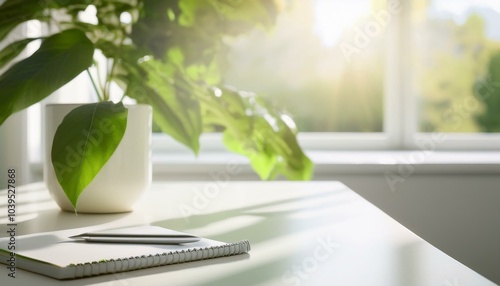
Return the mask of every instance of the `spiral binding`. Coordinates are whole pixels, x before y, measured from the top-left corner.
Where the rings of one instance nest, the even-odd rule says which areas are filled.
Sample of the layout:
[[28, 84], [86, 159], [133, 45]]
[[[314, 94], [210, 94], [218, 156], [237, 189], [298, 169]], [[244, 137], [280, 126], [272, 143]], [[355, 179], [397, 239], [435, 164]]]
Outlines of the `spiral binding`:
[[74, 278], [80, 278], [101, 275], [140, 269], [187, 262], [192, 261], [209, 259], [246, 253], [251, 250], [250, 244], [248, 240], [245, 240], [234, 243], [229, 243], [225, 245], [201, 248], [196, 248], [185, 250], [169, 252], [124, 258], [97, 261], [84, 263], [70, 264], [68, 268], [74, 268]]

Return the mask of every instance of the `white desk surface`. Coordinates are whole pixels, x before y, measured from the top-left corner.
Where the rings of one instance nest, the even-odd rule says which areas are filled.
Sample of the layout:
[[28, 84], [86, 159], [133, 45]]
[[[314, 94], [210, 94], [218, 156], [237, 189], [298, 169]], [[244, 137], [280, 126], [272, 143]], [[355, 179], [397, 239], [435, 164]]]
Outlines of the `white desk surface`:
[[[109, 286], [156, 285], [319, 285], [421, 286], [469, 286], [496, 285], [421, 239], [339, 182], [231, 182], [218, 184], [214, 182], [178, 183], [156, 182], [132, 213], [102, 215], [61, 212], [53, 201], [42, 183], [33, 184], [18, 188], [17, 201], [17, 235], [90, 226], [102, 228], [112, 228], [144, 224], [157, 225], [219, 240], [229, 242], [247, 239], [251, 242], [252, 249], [249, 254], [154, 268], [69, 281], [60, 281], [40, 275], [17, 269], [15, 279], [9, 278], [5, 265], [0, 265], [0, 285], [105, 285]], [[7, 220], [6, 191], [2, 190], [0, 194], [0, 237], [5, 237]]]

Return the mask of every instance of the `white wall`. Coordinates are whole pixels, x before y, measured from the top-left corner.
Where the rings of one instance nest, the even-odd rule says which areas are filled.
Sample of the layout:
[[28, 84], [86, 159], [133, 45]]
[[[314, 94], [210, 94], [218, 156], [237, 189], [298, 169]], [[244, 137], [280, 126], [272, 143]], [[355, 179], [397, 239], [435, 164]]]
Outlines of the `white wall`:
[[342, 175], [332, 177], [341, 181], [415, 233], [444, 252], [491, 280], [500, 284], [500, 176], [496, 174], [473, 175], [461, 174], [433, 175], [415, 174], [402, 183], [397, 185], [394, 192], [389, 188], [384, 175]]
[[[27, 111], [20, 111], [10, 116], [0, 127], [0, 189], [4, 189], [7, 188], [7, 170], [10, 168], [15, 168], [17, 175], [16, 185], [25, 184], [30, 182], [32, 178], [32, 174], [30, 168], [28, 167], [27, 130]], [[27, 33], [27, 28], [23, 25], [16, 27], [7, 37], [6, 40], [0, 43], [0, 50], [12, 41]], [[0, 70], [0, 75], [12, 65], [11, 63], [1, 69]], [[19, 57], [26, 55], [23, 51]], [[0, 0], [0, 4], [4, 2]]]
[[16, 185], [26, 184], [30, 182], [32, 176], [28, 164], [28, 152], [26, 147], [27, 143], [26, 112], [18, 112], [7, 119], [0, 127], [0, 189], [3, 189], [7, 188], [7, 171], [10, 167], [16, 170]]

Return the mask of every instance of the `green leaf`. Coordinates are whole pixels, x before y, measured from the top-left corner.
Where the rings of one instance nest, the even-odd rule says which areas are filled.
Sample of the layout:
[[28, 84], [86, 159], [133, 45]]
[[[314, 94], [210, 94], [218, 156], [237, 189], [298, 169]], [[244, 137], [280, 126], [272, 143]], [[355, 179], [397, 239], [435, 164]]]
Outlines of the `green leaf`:
[[[190, 148], [196, 155], [200, 149], [199, 140], [202, 130], [202, 122], [200, 106], [198, 101], [193, 95], [195, 88], [187, 83], [188, 79], [179, 75], [180, 71], [171, 63], [167, 64], [153, 59], [141, 63], [144, 72], [146, 71], [145, 79], [141, 82], [133, 81], [129, 81], [127, 95], [137, 100], [142, 103], [146, 103], [152, 106], [153, 110], [153, 117], [154, 121], [162, 131], [170, 135], [176, 140]], [[135, 68], [131, 66], [125, 66], [131, 71]]]
[[[163, 91], [151, 91], [147, 103], [151, 105], [154, 111], [153, 116], [155, 122], [162, 131], [168, 134], [178, 141], [191, 149], [196, 154], [198, 154], [200, 148], [199, 139], [202, 130], [201, 125], [201, 117], [198, 104], [196, 102], [192, 102], [193, 107], [187, 107], [184, 109], [175, 109], [170, 105], [166, 99], [166, 97], [176, 93], [174, 91], [171, 87], [166, 86], [161, 89], [165, 90], [170, 89], [170, 93], [166, 93]], [[190, 102], [180, 101], [181, 105], [188, 105]], [[184, 113], [184, 115], [179, 115], [180, 113]]]
[[44, 5], [42, 5], [42, 1], [11, 0], [10, 0], [6, 0], [0, 7], [0, 41], [4, 39], [12, 30], [20, 24], [29, 20], [36, 19], [43, 16]]
[[54, 138], [51, 153], [51, 158], [55, 173], [58, 180], [66, 195], [75, 209], [80, 195], [84, 189], [88, 186], [113, 154], [123, 137], [127, 124], [127, 117], [128, 111], [121, 102], [116, 104], [112, 102], [101, 102], [83, 105], [73, 110], [65, 117], [60, 125], [57, 129]]
[[25, 49], [28, 44], [34, 40], [39, 39], [37, 38], [27, 38], [15, 42], [10, 44], [0, 51], [0, 68], [1, 68], [16, 57], [17, 56]]
[[261, 98], [255, 95], [238, 92], [225, 88], [213, 88], [217, 90], [214, 100], [205, 103], [203, 107], [207, 112], [203, 119], [211, 121], [206, 123], [211, 123], [225, 127], [223, 139], [225, 145], [229, 150], [243, 155], [249, 158], [252, 168], [263, 179], [274, 179], [279, 173], [292, 180], [306, 180], [311, 178], [313, 171], [313, 165], [310, 159], [304, 154], [297, 141], [295, 126], [292, 119], [286, 115], [277, 112]]
[[179, 3], [179, 7], [182, 12], [182, 13], [179, 18], [179, 21], [181, 25], [186, 26], [192, 26], [196, 24], [197, 16], [198, 11], [202, 10], [207, 11], [207, 8], [211, 6], [210, 5], [209, 1], [186, 0], [180, 0]]
[[43, 99], [67, 83], [91, 65], [93, 56], [94, 46], [82, 31], [72, 29], [61, 32], [45, 39], [38, 50], [31, 56], [17, 63], [0, 76], [0, 125], [13, 113], [21, 110]]
[[282, 156], [283, 160], [279, 162], [277, 171], [289, 179], [296, 180], [311, 180], [313, 173], [313, 163], [304, 153], [297, 140], [295, 126], [290, 126], [292, 119], [286, 115], [276, 115], [279, 130], [276, 135], [279, 143], [277, 143], [287, 147], [276, 152]]
[[264, 148], [260, 149], [256, 148], [255, 143], [260, 144], [260, 142], [255, 142], [255, 139], [248, 138], [242, 141], [240, 137], [236, 137], [230, 130], [226, 130], [223, 134], [223, 141], [225, 146], [231, 151], [246, 156], [250, 161], [253, 170], [258, 174], [261, 179], [271, 179], [272, 177], [273, 171], [277, 162], [278, 158], [275, 154], [269, 153], [264, 150]]
[[236, 22], [246, 22], [252, 27], [259, 24], [267, 28], [272, 26], [276, 17], [276, 8], [272, 1], [252, 0], [235, 0], [231, 1], [221, 0], [211, 0], [210, 2], [221, 17]]

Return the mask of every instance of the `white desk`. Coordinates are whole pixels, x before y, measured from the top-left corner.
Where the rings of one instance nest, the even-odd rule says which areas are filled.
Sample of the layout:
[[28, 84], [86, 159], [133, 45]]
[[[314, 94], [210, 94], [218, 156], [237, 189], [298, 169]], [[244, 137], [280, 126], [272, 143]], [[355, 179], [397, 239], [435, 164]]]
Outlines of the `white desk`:
[[[17, 208], [18, 235], [96, 225], [112, 228], [141, 224], [151, 224], [179, 230], [228, 242], [249, 239], [253, 250], [247, 255], [243, 255], [128, 272], [69, 281], [61, 281], [17, 269], [17, 279], [8, 278], [5, 266], [0, 264], [0, 285], [105, 285], [109, 286], [156, 285], [371, 285], [479, 286], [496, 285], [450, 257], [421, 239], [340, 183], [333, 182], [232, 182], [218, 185], [214, 182], [182, 183], [156, 182], [133, 213], [106, 215], [75, 214], [60, 211], [50, 197], [43, 184], [33, 184], [18, 189]], [[6, 190], [0, 192], [0, 224], [2, 228], [1, 236], [6, 237]]]

